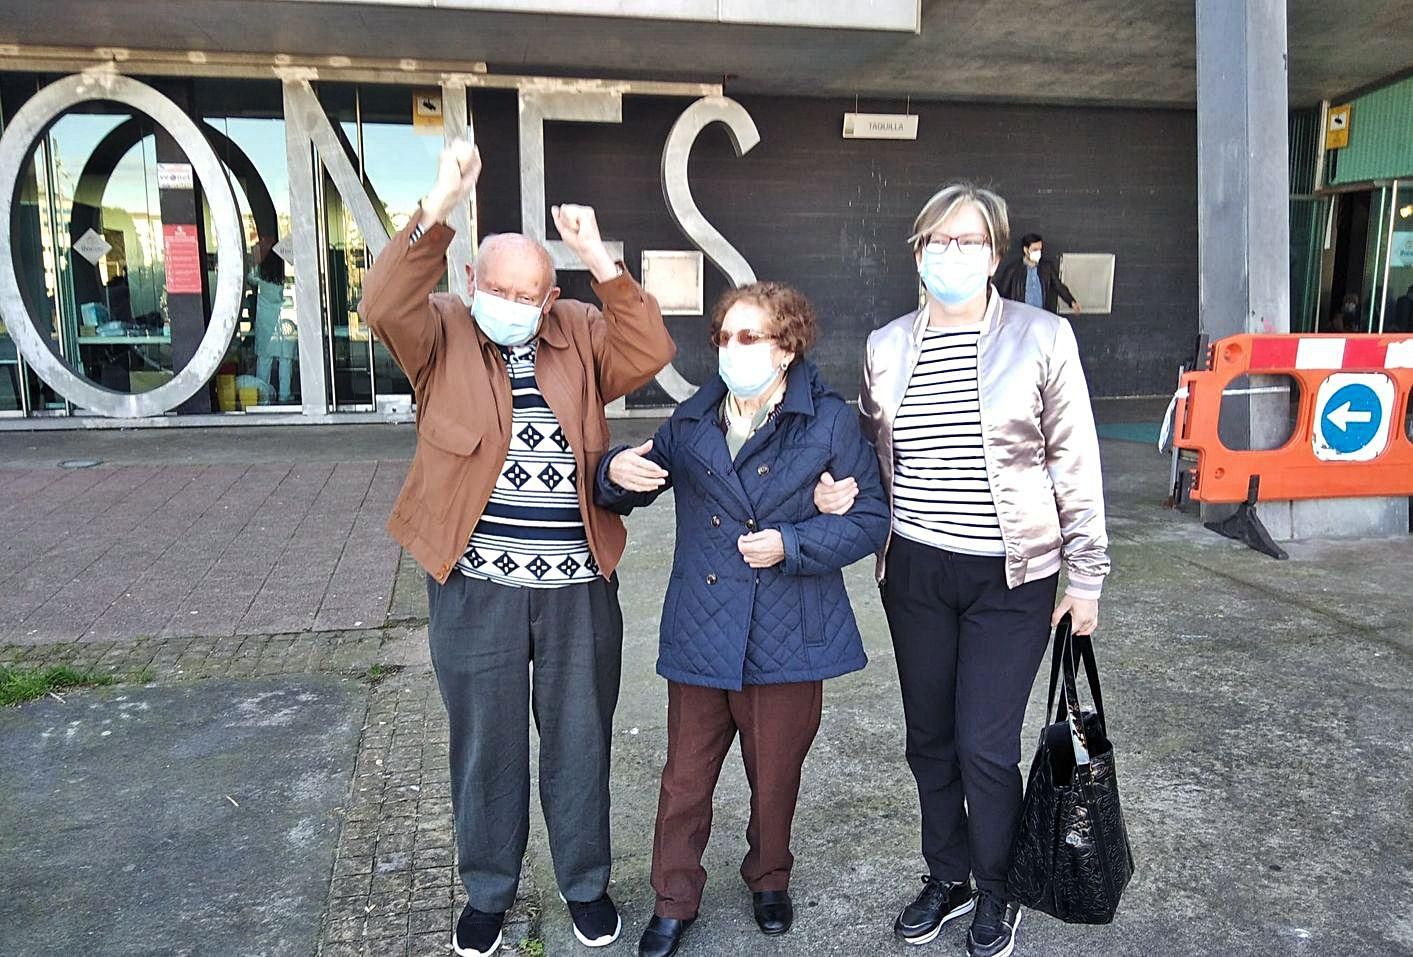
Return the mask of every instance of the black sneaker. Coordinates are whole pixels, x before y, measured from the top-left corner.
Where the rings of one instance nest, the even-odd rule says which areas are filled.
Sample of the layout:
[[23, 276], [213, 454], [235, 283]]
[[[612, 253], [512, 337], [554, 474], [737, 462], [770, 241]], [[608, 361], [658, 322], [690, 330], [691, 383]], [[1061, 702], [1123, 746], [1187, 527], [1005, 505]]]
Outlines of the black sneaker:
[[921, 878], [924, 886], [919, 896], [900, 913], [894, 924], [895, 934], [905, 942], [912, 945], [921, 945], [933, 941], [946, 923], [971, 911], [976, 904], [970, 881], [944, 882], [923, 874]]
[[621, 919], [613, 902], [606, 893], [596, 900], [588, 902], [579, 902], [565, 901], [572, 918], [575, 937], [584, 945], [590, 947], [602, 947], [611, 944], [618, 939], [621, 931]]
[[502, 930], [505, 913], [480, 912], [468, 904], [463, 911], [454, 930], [450, 948], [459, 957], [488, 957], [496, 952], [502, 944]]
[[976, 910], [967, 940], [967, 957], [1010, 957], [1014, 950], [1016, 933], [1021, 917], [1020, 905], [1015, 902], [1007, 902], [991, 892], [983, 891], [978, 895]]

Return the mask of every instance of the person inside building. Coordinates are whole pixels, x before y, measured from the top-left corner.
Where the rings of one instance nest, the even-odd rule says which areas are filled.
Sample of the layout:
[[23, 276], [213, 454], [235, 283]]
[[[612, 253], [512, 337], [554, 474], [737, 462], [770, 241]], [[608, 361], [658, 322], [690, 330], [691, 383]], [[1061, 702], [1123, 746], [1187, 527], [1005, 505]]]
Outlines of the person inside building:
[[[669, 487], [675, 489], [676, 545], [670, 582], [662, 611], [657, 672], [668, 680], [667, 761], [662, 773], [651, 873], [656, 909], [638, 944], [641, 957], [673, 955], [699, 909], [707, 876], [701, 861], [711, 830], [713, 795], [722, 764], [738, 734], [751, 795], [747, 845], [739, 873], [752, 893], [754, 918], [763, 934], [784, 934], [793, 922], [791, 831], [804, 762], [821, 722], [823, 681], [863, 668], [867, 660], [840, 570], [883, 546], [889, 520], [875, 456], [851, 407], [824, 383], [805, 354], [816, 338], [815, 312], [805, 296], [783, 283], [759, 282], [726, 292], [713, 310], [710, 335], [718, 353], [719, 373], [684, 402], [647, 443], [610, 450], [599, 470], [598, 502], [623, 514], [650, 503]], [[850, 510], [844, 515], [822, 514], [813, 506], [812, 487], [828, 473], [849, 475]]]
[[411, 220], [369, 270], [360, 311], [414, 385], [418, 446], [387, 527], [428, 573], [429, 639], [433, 668], [449, 719], [451, 788], [459, 873], [469, 899], [453, 930], [451, 949], [461, 957], [483, 957], [500, 949], [505, 912], [515, 900], [530, 822], [529, 713], [532, 706], [540, 736], [539, 786], [556, 878], [580, 942], [595, 948], [617, 940], [622, 923], [607, 890], [611, 869], [609, 772], [613, 717], [619, 693], [623, 626], [615, 572], [626, 543], [622, 518], [592, 503], [592, 483], [609, 434], [603, 406], [646, 384], [676, 353], [657, 303], [608, 252], [591, 207], [554, 206], [552, 219], [565, 243], [591, 273], [602, 307], [560, 298], [551, 258], [543, 243], [522, 234], [499, 234], [482, 241], [470, 278], [471, 309], [452, 294], [435, 294], [453, 235], [446, 217], [467, 202], [482, 169], [478, 149], [459, 141], [442, 152], [438, 179]]
[[1053, 313], [1057, 311], [1059, 302], [1062, 298], [1074, 313], [1081, 313], [1081, 306], [1068, 287], [1060, 280], [1058, 262], [1044, 256], [1044, 240], [1039, 234], [1029, 233], [1022, 237], [1020, 243], [1020, 257], [1009, 260], [1000, 267], [995, 278], [995, 285], [1002, 297], [1027, 304]]
[[260, 259], [249, 278], [255, 287], [254, 346], [257, 359], [255, 373], [258, 380], [273, 387], [272, 371], [278, 375], [277, 401], [282, 405], [293, 401], [292, 393], [293, 371], [298, 349], [298, 341], [281, 317], [284, 306], [285, 284], [285, 262], [274, 249], [275, 241], [272, 237], [262, 237], [257, 247]]
[[1386, 331], [1401, 333], [1413, 333], [1413, 285], [1410, 285], [1403, 295], [1398, 297], [1391, 312], [1391, 323], [1386, 327]]
[[[920, 894], [898, 914], [893, 932], [910, 945], [930, 942], [948, 921], [973, 913], [966, 949], [971, 957], [1011, 955], [1021, 911], [1006, 895], [1006, 877], [1022, 804], [1020, 736], [1028, 696], [1054, 624], [1070, 613], [1076, 634], [1092, 634], [1098, 622], [1098, 597], [1109, 568], [1098, 438], [1072, 326], [1049, 311], [1003, 297], [989, 281], [1009, 233], [1006, 202], [993, 192], [957, 182], [938, 191], [918, 213], [911, 238], [926, 304], [876, 331], [868, 339], [860, 408], [891, 495], [891, 538], [877, 565], [881, 594], [896, 654], [906, 726], [906, 756], [920, 792], [922, 853], [928, 869]], [[821, 512], [849, 508], [848, 494], [823, 484], [815, 495]], [[1069, 577], [1065, 597], [1055, 606], [1061, 567]]]
[[1361, 331], [1361, 301], [1358, 293], [1351, 292], [1345, 294], [1338, 309], [1331, 317], [1331, 331], [1337, 333], [1355, 333]]

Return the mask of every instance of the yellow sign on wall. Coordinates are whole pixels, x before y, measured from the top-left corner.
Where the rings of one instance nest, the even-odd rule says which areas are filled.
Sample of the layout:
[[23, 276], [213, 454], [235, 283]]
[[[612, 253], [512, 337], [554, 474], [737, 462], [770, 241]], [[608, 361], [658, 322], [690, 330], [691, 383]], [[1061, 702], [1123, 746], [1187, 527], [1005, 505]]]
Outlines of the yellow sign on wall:
[[443, 104], [440, 90], [418, 90], [413, 97], [413, 128], [417, 133], [438, 134], [443, 133]]
[[1325, 145], [1327, 150], [1341, 149], [1348, 146], [1349, 141], [1352, 107], [1348, 104], [1329, 108], [1326, 124], [1326, 141]]

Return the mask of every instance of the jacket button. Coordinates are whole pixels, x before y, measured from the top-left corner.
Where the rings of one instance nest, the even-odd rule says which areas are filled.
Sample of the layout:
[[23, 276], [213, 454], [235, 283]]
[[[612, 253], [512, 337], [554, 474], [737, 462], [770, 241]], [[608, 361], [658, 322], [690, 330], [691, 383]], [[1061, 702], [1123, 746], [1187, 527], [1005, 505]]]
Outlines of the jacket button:
[[709, 469], [706, 469], [706, 475], [709, 477], [713, 476], [713, 471], [711, 468], [707, 468]]
[[754, 519], [748, 519], [745, 523], [748, 529], [755, 530], [756, 526], [756, 523]]
[[714, 585], [717, 581], [717, 577], [714, 573], [710, 573], [705, 576], [705, 581], [707, 585]]
[[768, 474], [770, 470], [770, 466], [767, 464], [763, 464], [758, 467], [757, 472], [759, 476], [764, 476]]
[[720, 515], [713, 515], [711, 518], [710, 523], [712, 527], [720, 527], [721, 523]]

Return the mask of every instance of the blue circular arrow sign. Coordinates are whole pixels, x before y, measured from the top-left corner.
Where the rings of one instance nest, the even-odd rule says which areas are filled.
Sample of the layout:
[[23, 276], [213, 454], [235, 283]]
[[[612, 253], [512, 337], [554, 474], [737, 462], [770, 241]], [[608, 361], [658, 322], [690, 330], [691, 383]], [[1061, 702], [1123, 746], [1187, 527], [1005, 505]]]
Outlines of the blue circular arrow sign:
[[1368, 386], [1360, 383], [1352, 383], [1336, 390], [1321, 409], [1319, 421], [1323, 438], [1330, 448], [1339, 453], [1348, 454], [1359, 451], [1381, 434], [1383, 410], [1381, 402], [1376, 392]]

